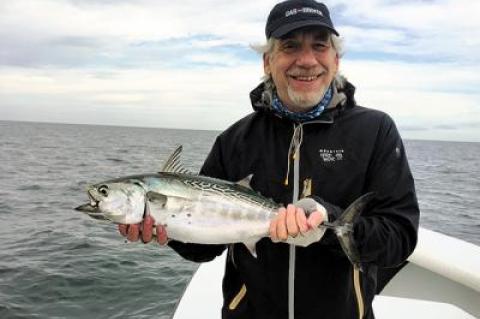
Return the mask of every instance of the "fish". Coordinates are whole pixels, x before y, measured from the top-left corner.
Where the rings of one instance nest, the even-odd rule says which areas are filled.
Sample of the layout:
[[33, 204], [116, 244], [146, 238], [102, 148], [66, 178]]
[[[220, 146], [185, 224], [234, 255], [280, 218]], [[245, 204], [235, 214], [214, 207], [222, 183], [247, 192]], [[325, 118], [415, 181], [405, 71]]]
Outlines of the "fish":
[[[209, 244], [223, 244], [244, 243], [251, 253], [256, 257], [255, 244], [261, 239], [269, 236], [270, 221], [275, 218], [281, 205], [257, 193], [249, 186], [251, 175], [236, 183], [192, 173], [183, 167], [180, 160], [182, 149], [181, 144], [167, 160], [160, 172], [121, 177], [101, 182], [87, 187], [87, 193], [90, 201], [74, 209], [83, 212], [96, 219], [105, 220], [118, 224], [138, 224], [148, 215], [152, 216], [156, 224], [164, 226], [170, 239], [186, 243]], [[333, 229], [346, 256], [356, 268], [361, 269], [360, 256], [353, 237], [353, 226], [368, 203], [374, 197], [374, 193], [367, 193], [357, 199], [334, 222], [325, 222], [318, 227]], [[296, 203], [309, 215], [315, 210], [316, 201], [303, 199]], [[303, 245], [299, 234], [296, 238], [290, 237], [287, 242], [296, 245]]]

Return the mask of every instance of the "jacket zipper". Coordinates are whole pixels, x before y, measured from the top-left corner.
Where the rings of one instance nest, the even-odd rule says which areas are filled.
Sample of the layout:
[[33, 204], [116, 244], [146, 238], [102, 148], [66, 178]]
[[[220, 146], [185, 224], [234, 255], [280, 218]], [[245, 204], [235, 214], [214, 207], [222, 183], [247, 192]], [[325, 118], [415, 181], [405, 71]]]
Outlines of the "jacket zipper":
[[[291, 146], [293, 145], [293, 166], [294, 170], [293, 179], [293, 195], [292, 202], [294, 203], [298, 201], [299, 197], [299, 183], [300, 149], [303, 138], [303, 127], [300, 123], [297, 127], [294, 123], [294, 129]], [[289, 266], [288, 289], [288, 319], [294, 319], [294, 302], [295, 280], [295, 270], [296, 250], [295, 245], [291, 244], [289, 248]], [[288, 155], [290, 159], [290, 153], [291, 149], [290, 147]], [[288, 180], [288, 174], [287, 176], [287, 182]]]

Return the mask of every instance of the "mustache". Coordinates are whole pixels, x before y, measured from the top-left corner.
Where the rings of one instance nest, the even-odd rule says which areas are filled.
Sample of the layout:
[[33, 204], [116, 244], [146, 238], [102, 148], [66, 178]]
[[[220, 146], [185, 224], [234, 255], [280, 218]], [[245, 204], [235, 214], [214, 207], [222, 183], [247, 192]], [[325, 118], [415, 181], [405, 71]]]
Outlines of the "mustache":
[[322, 68], [312, 69], [306, 69], [298, 67], [295, 67], [287, 71], [287, 75], [291, 76], [300, 77], [309, 77], [318, 76], [324, 73], [328, 73], [326, 72], [328, 71]]

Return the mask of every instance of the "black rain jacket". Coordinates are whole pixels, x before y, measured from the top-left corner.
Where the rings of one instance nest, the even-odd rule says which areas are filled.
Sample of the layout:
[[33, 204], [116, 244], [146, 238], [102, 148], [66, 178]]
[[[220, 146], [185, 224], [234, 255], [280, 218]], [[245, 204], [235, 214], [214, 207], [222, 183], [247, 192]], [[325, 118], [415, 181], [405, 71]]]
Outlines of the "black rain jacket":
[[[402, 141], [392, 119], [385, 113], [356, 105], [353, 86], [348, 81], [342, 91], [347, 97], [346, 101], [327, 110], [317, 120], [303, 124], [303, 138], [300, 148], [299, 186], [301, 190], [306, 180], [311, 180], [311, 195], [326, 207], [330, 221], [334, 221], [348, 205], [361, 195], [373, 191], [377, 194], [354, 226], [354, 235], [361, 257], [363, 270], [360, 274], [360, 292], [354, 289], [354, 269], [340, 247], [339, 243], [332, 231], [328, 230], [320, 241], [309, 246], [296, 248], [295, 275], [295, 319], [328, 318], [332, 319], [373, 318], [372, 303], [375, 293], [385, 284], [376, 282], [382, 272], [401, 265], [413, 251], [417, 240], [419, 212], [413, 180]], [[293, 169], [288, 170], [291, 143], [296, 123], [278, 116], [262, 101], [263, 84], [250, 93], [254, 112], [234, 124], [219, 136], [203, 166], [200, 174], [231, 181], [238, 181], [253, 173], [251, 187], [263, 195], [285, 205], [292, 202], [293, 182]], [[252, 257], [243, 244], [230, 245], [223, 283], [224, 304], [222, 310], [222, 318], [265, 319], [286, 319], [288, 315], [288, 294], [289, 244], [274, 243], [267, 237], [256, 244], [257, 258]], [[198, 262], [208, 261], [221, 254], [228, 246], [187, 244], [172, 241], [168, 244], [186, 259]], [[289, 183], [285, 183], [287, 171]]]

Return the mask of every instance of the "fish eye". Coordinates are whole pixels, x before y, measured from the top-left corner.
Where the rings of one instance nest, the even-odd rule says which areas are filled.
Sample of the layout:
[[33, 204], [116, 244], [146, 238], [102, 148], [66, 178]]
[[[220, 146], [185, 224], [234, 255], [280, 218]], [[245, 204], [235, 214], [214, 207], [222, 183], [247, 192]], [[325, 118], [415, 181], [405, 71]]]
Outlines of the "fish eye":
[[98, 187], [98, 192], [103, 195], [106, 196], [108, 196], [108, 186], [106, 185], [102, 185]]

